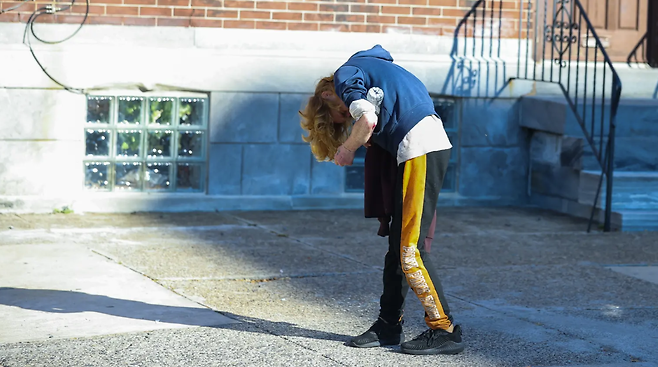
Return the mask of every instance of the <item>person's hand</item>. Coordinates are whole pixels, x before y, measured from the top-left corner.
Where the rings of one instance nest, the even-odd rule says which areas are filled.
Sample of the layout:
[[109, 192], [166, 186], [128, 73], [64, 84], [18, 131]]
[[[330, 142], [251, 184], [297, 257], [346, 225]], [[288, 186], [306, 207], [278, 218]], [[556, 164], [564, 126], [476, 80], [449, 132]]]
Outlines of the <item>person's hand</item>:
[[336, 154], [334, 158], [334, 163], [339, 166], [349, 166], [353, 164], [354, 156], [355, 156], [355, 152], [348, 149], [341, 145], [338, 149]]

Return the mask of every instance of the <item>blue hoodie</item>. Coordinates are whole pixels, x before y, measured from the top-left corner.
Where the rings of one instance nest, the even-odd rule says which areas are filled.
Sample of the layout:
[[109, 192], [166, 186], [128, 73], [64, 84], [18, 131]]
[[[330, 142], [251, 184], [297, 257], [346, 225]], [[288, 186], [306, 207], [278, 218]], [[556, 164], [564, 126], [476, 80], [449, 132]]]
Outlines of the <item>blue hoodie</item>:
[[393, 59], [389, 52], [377, 44], [369, 50], [361, 51], [353, 55], [334, 73], [334, 85], [337, 94], [348, 107], [355, 101], [361, 99], [366, 99], [368, 90], [376, 86], [383, 90], [384, 96], [378, 118], [378, 122], [373, 134], [372, 141], [385, 149], [396, 157], [399, 144], [408, 132], [421, 120], [427, 116], [436, 114], [433, 103], [424, 84], [411, 73], [399, 66], [393, 63]]

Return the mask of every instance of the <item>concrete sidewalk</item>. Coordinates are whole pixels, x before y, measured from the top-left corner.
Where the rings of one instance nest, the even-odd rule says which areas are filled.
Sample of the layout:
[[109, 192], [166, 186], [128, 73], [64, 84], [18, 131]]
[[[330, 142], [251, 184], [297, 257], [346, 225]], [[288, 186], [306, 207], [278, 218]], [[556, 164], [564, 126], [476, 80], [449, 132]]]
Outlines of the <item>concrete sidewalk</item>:
[[[586, 222], [542, 211], [504, 208], [443, 208], [432, 251], [456, 321], [463, 326], [467, 350], [458, 356], [412, 356], [399, 353], [399, 347], [364, 349], [345, 347], [344, 342], [368, 328], [377, 316], [386, 240], [376, 236], [378, 221], [363, 219], [361, 211], [308, 211], [276, 212], [25, 215], [0, 215], [0, 366], [424, 366], [429, 364], [451, 366], [658, 366], [658, 233], [585, 233]], [[406, 311], [405, 334], [409, 340], [425, 329], [421, 304], [410, 294]]]

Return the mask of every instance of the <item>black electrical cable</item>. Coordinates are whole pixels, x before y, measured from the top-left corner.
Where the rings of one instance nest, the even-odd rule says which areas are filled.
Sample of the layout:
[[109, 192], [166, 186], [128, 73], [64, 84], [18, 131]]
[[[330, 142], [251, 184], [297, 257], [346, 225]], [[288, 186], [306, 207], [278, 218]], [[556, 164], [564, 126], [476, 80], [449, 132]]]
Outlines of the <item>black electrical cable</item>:
[[17, 9], [21, 7], [31, 0], [21, 0], [21, 3], [5, 9], [0, 9], [0, 14], [1, 14]]
[[46, 41], [37, 36], [33, 28], [35, 20], [40, 16], [46, 14], [53, 15], [58, 12], [70, 9], [74, 4], [76, 0], [73, 0], [70, 5], [59, 9], [53, 8], [51, 4], [38, 9], [33, 12], [28, 19], [24, 33], [23, 43], [26, 43], [34, 59], [43, 72], [55, 83], [62, 87], [64, 89], [70, 92], [81, 94], [85, 93], [84, 89], [70, 87], [60, 82], [47, 72], [45, 67], [41, 63], [34, 52], [31, 42], [31, 36], [43, 43], [48, 44], [58, 44], [70, 39], [80, 31], [88, 17], [90, 4], [90, 0], [86, 0], [86, 9], [84, 17], [78, 28], [69, 36], [59, 41]]

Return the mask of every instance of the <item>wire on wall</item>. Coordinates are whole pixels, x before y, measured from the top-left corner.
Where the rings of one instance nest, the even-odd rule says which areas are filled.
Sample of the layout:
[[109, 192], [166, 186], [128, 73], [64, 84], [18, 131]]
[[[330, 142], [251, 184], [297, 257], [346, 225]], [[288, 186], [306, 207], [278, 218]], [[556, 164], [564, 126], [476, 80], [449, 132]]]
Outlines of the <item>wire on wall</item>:
[[[58, 7], [53, 3], [39, 8], [32, 13], [28, 19], [24, 33], [23, 43], [27, 45], [35, 61], [48, 78], [69, 92], [80, 94], [85, 94], [85, 90], [68, 86], [55, 79], [46, 69], [37, 57], [33, 49], [31, 39], [33, 37], [41, 43], [53, 45], [67, 41], [76, 35], [82, 28], [88, 17], [90, 4], [90, 0], [86, 0], [86, 10], [82, 21], [76, 30], [70, 35], [62, 40], [52, 41], [45, 40], [37, 35], [34, 29], [34, 24], [38, 18], [44, 15], [54, 15], [60, 12], [68, 10], [75, 4], [75, 0], [73, 0], [70, 4], [63, 7]], [[13, 8], [17, 8], [30, 0], [24, 0], [24, 3], [13, 7]], [[9, 8], [3, 11], [5, 12], [10, 10], [14, 10]]]
[[20, 0], [20, 3], [18, 4], [5, 9], [0, 9], [0, 14], [2, 14], [10, 11], [15, 10], [21, 7], [31, 0]]

